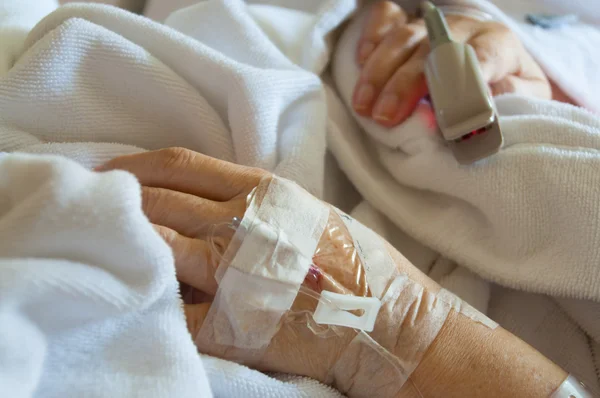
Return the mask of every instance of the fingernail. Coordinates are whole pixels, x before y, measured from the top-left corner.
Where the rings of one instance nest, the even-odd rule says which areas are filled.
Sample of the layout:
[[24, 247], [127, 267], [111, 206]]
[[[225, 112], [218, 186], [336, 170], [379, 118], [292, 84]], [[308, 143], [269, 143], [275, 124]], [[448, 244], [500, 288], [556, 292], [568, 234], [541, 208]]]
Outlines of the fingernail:
[[373, 115], [373, 119], [381, 121], [390, 121], [397, 113], [400, 105], [400, 101], [397, 95], [392, 93], [388, 93], [378, 100], [374, 108]]
[[373, 42], [369, 41], [365, 41], [360, 45], [358, 53], [358, 60], [359, 64], [361, 64], [365, 62], [367, 58], [368, 58], [375, 48], [375, 44]]
[[354, 108], [358, 110], [362, 110], [368, 108], [371, 104], [374, 98], [375, 92], [374, 86], [370, 84], [366, 83], [362, 84], [357, 88], [354, 103]]

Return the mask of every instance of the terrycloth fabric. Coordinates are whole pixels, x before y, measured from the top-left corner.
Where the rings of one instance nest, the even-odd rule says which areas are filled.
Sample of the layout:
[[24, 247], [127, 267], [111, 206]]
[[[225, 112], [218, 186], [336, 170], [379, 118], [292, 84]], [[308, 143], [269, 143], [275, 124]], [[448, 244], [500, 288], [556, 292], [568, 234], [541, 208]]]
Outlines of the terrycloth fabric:
[[0, 388], [2, 397], [133, 396], [164, 397], [211, 397], [208, 381], [185, 322], [170, 248], [155, 231], [141, 210], [141, 189], [135, 178], [127, 172], [94, 173], [71, 161], [60, 157], [21, 155], [5, 155], [0, 158], [0, 321]]
[[26, 38], [31, 29], [38, 21], [51, 12], [58, 6], [58, 0], [24, 0], [18, 1], [2, 0], [0, 3], [0, 30], [2, 33], [0, 36], [0, 72], [6, 72], [14, 63], [23, 50], [23, 45]]
[[[0, 100], [6, 124], [13, 130], [0, 132], [4, 150], [23, 150], [26, 146], [46, 142], [116, 142], [146, 149], [182, 146], [222, 159], [273, 170], [282, 176], [297, 181], [317, 195], [321, 192], [325, 146], [325, 121], [324, 96], [319, 78], [294, 64], [281, 53], [252, 20], [243, 3], [238, 1], [211, 1], [200, 4], [193, 10], [173, 17], [175, 26], [187, 35], [116, 8], [94, 5], [75, 5], [62, 7], [38, 24], [25, 43], [26, 52], [2, 83]], [[87, 166], [104, 161], [113, 156], [105, 148], [98, 153], [92, 145], [79, 145], [88, 155]], [[22, 117], [35, 108], [35, 117]], [[31, 136], [20, 131], [36, 132]]]
[[[597, 383], [592, 353], [598, 351], [598, 341], [587, 342], [594, 332], [593, 311], [568, 294], [560, 300], [492, 286], [475, 274], [486, 269], [484, 264], [457, 269], [453, 258], [425, 247], [435, 247], [424, 234], [413, 236], [423, 240], [416, 244], [409, 235], [399, 233], [397, 211], [403, 206], [399, 198], [380, 191], [392, 211], [367, 196], [370, 187], [358, 180], [356, 172], [361, 171], [373, 182], [387, 181], [389, 191], [403, 188], [405, 181], [392, 178], [372, 149], [333, 89], [328, 91], [327, 106], [319, 77], [328, 63], [327, 34], [347, 18], [357, 5], [351, 0], [269, 1], [286, 5], [285, 9], [266, 5], [248, 7], [240, 1], [207, 1], [173, 16], [167, 23], [180, 32], [112, 8], [96, 6], [63, 7], [44, 20], [31, 33], [25, 43], [19, 40], [36, 19], [22, 16], [35, 9], [31, 2], [16, 1], [18, 12], [0, 18], [0, 32], [14, 20], [24, 20], [15, 41], [0, 42], [14, 53], [4, 65], [0, 82], [0, 150], [58, 154], [72, 158], [89, 168], [121, 154], [178, 145], [238, 163], [268, 168], [303, 185], [316, 194], [338, 185], [324, 169], [325, 132], [343, 168], [370, 203], [364, 203], [353, 213], [373, 220], [372, 227], [387, 237], [419, 266], [434, 266], [430, 274], [491, 315], [591, 385]], [[243, 367], [218, 360], [206, 360], [207, 374], [216, 396], [326, 396], [331, 390], [302, 379], [285, 379], [286, 385]], [[540, 120], [540, 129], [554, 130], [553, 120], [563, 124], [561, 134], [579, 138], [580, 147], [593, 147], [596, 118], [563, 106], [525, 101], [522, 114], [512, 116], [505, 129], [518, 129]], [[599, 93], [587, 87], [598, 83], [599, 74], [584, 83], [577, 74], [566, 74], [560, 86], [580, 103], [600, 104], [580, 93]], [[509, 267], [482, 275], [518, 285], [523, 268], [515, 266], [519, 257]], [[434, 139], [417, 141], [433, 145], [427, 148], [412, 147], [414, 156], [425, 150], [439, 151], [430, 161], [440, 162], [447, 158]], [[521, 286], [553, 287], [556, 279], [545, 279], [549, 271], [541, 274], [538, 282], [530, 279]], [[585, 275], [585, 265], [577, 264], [580, 276], [587, 284], [598, 274]], [[591, 299], [597, 292], [592, 284], [580, 293]], [[525, 149], [553, 153], [547, 146], [521, 146]], [[510, 101], [524, 101], [508, 98], [502, 112], [514, 112]], [[122, 372], [122, 383], [133, 383], [135, 376]], [[580, 241], [576, 247], [560, 246], [579, 257]], [[564, 138], [551, 133], [546, 139], [561, 143]], [[548, 227], [548, 233], [570, 224], [565, 219], [563, 224]], [[438, 172], [422, 155], [418, 161]], [[129, 355], [119, 356], [122, 366], [127, 366]], [[175, 295], [170, 295], [169, 305], [179, 301]], [[49, 379], [43, 383], [60, 383], [61, 379]], [[543, 116], [543, 112], [556, 112], [555, 116]], [[430, 177], [422, 183], [436, 185]], [[470, 258], [467, 245], [462, 256]], [[581, 164], [594, 161], [584, 156]], [[574, 285], [565, 283], [567, 294]], [[390, 213], [382, 216], [374, 208]], [[550, 190], [544, 199], [554, 198]], [[440, 179], [441, 187], [451, 184]], [[400, 225], [410, 233], [416, 230]], [[354, 83], [342, 81], [340, 87]], [[558, 264], [551, 258], [549, 267]], [[518, 130], [511, 134], [517, 140]]]

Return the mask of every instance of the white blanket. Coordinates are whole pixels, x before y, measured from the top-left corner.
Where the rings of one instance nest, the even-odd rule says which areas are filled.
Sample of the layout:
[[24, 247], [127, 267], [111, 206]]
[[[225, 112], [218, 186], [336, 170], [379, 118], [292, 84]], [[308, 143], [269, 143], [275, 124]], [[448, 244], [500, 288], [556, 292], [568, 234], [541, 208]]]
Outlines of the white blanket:
[[[0, 51], [11, 51], [0, 79], [0, 150], [59, 154], [69, 157], [90, 168], [120, 154], [177, 145], [227, 160], [266, 168], [297, 181], [316, 194], [339, 183], [324, 171], [325, 134], [345, 171], [368, 200], [353, 212], [386, 236], [419, 265], [436, 262], [432, 276], [475, 302], [492, 290], [488, 313], [595, 388], [597, 384], [591, 346], [598, 348], [597, 305], [599, 294], [597, 260], [589, 244], [595, 235], [579, 234], [584, 240], [561, 246], [561, 260], [579, 258], [562, 267], [551, 257], [547, 263], [536, 262], [537, 279], [532, 277], [516, 252], [505, 270], [472, 254], [472, 247], [448, 246], [422, 222], [402, 225], [406, 221], [398, 216], [403, 196], [384, 195], [387, 207], [367, 195], [369, 179], [389, 182], [390, 192], [415, 190], [403, 186], [407, 181], [381, 167], [378, 154], [368, 157], [360, 138], [364, 137], [331, 88], [326, 95], [318, 77], [329, 61], [325, 35], [347, 18], [357, 5], [352, 0], [302, 1], [302, 11], [262, 6], [248, 7], [240, 1], [207, 1], [171, 17], [167, 22], [181, 33], [119, 10], [100, 6], [75, 6], [59, 9], [35, 27], [25, 42], [17, 40], [33, 26], [31, 12], [40, 1], [13, 1], [0, 25], [10, 27], [15, 39], [0, 41]], [[569, 163], [571, 179], [564, 177], [565, 191], [582, 193], [576, 200], [589, 205], [581, 210], [594, 215], [594, 186], [582, 191], [583, 173], [594, 184], [596, 162], [597, 118], [565, 106], [505, 98], [500, 108], [510, 119], [504, 130], [516, 140], [523, 129], [533, 141], [524, 154], [537, 151], [560, 158], [563, 151], [577, 160]], [[86, 385], [92, 395], [104, 395], [104, 385], [119, 363], [120, 375], [110, 380], [115, 390], [144, 383], [144, 377], [165, 369], [164, 376], [172, 380], [173, 395], [164, 390], [148, 391], [147, 396], [178, 395], [179, 381], [191, 383], [186, 372], [178, 374], [184, 361], [160, 361], [160, 357], [140, 368], [128, 352], [111, 351], [112, 356], [87, 354], [85, 347], [96, 342], [78, 338], [61, 341], [61, 348], [74, 343], [81, 361], [93, 362], [96, 377]], [[334, 393], [320, 385], [303, 379], [279, 381], [222, 360], [206, 359], [207, 374], [216, 396], [327, 396]], [[555, 191], [542, 191], [543, 184], [534, 185], [538, 189], [517, 191], [525, 197], [532, 192], [519, 214], [534, 215], [556, 208]], [[29, 380], [29, 392], [51, 383], [60, 397], [69, 386], [61, 380], [82, 363], [62, 361], [55, 374], [36, 373], [40, 378]], [[576, 227], [599, 228], [593, 221], [577, 225], [563, 211], [553, 213], [563, 223], [545, 231], [557, 242], [562, 230], [579, 232]], [[191, 343], [188, 337], [175, 341], [151, 339], [141, 343], [163, 353], [170, 349], [183, 355]], [[572, 87], [566, 78], [560, 82], [565, 91], [580, 101], [599, 104], [592, 91], [575, 78]], [[533, 218], [537, 223], [512, 223], [508, 212], [505, 226], [524, 236], [540, 230], [544, 217]], [[448, 165], [447, 153], [434, 146], [432, 160], [420, 155], [417, 161], [438, 173], [437, 163]], [[77, 218], [71, 232], [79, 237], [99, 215], [91, 210]], [[180, 303], [175, 291], [164, 291], [164, 307], [153, 307], [158, 318]], [[555, 294], [559, 299], [491, 286], [474, 273], [525, 291]], [[118, 192], [121, 203], [140, 203], [136, 183], [130, 182], [127, 192]], [[542, 142], [561, 143], [576, 147], [553, 151], [538, 143], [540, 129], [549, 132]], [[398, 223], [423, 244], [434, 248], [450, 260], [438, 259], [437, 253], [420, 246], [398, 231]], [[420, 210], [436, 230], [441, 223], [426, 200]], [[65, 175], [96, 178], [77, 167], [59, 162]], [[57, 198], [49, 203], [60, 209], [67, 197], [56, 191]], [[46, 275], [36, 273], [29, 286], [44, 284]], [[130, 226], [144, 231], [149, 225], [142, 217]], [[182, 319], [171, 313], [175, 328], [184, 334]], [[36, 257], [36, 245], [30, 245], [22, 258]], [[440, 190], [435, 180], [425, 178], [426, 189]], [[437, 181], [450, 192], [459, 181]], [[95, 270], [102, 262], [89, 258], [86, 269]], [[6, 363], [3, 354], [21, 356], [14, 350], [0, 351], [0, 363]], [[546, 176], [543, 163], [527, 167]], [[36, 359], [55, 354], [38, 348]], [[172, 268], [171, 257], [155, 267]], [[453, 260], [469, 267], [454, 270]], [[490, 188], [488, 200], [501, 198]], [[501, 258], [508, 253], [498, 249], [492, 253]], [[36, 289], [29, 289], [29, 295], [39, 301]], [[193, 394], [203, 387], [189, 384]], [[519, 159], [523, 152], [506, 151]], [[462, 178], [458, 173], [443, 178]], [[9, 70], [13, 57], [19, 61]], [[449, 210], [453, 203], [440, 203]], [[476, 196], [465, 195], [466, 203]], [[14, 279], [25, 275], [12, 272]], [[565, 268], [575, 266], [577, 274]], [[387, 218], [372, 209], [386, 212]], [[511, 179], [515, 174], [497, 177]]]

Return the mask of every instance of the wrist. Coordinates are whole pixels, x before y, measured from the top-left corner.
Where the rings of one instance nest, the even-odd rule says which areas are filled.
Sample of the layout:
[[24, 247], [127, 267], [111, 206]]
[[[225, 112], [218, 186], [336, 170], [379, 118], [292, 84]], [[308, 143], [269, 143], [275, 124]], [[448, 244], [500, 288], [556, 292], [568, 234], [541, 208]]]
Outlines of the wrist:
[[385, 246], [398, 272], [390, 281], [386, 293], [381, 297], [382, 305], [373, 331], [367, 335], [359, 335], [347, 347], [332, 369], [328, 381], [349, 397], [358, 396], [382, 396], [393, 397], [402, 392], [404, 398], [415, 392], [409, 377], [440, 330], [449, 312], [449, 305], [435, 298], [440, 291], [440, 286], [420, 271], [385, 241]]
[[404, 390], [406, 384], [411, 384], [410, 377], [437, 336], [451, 310], [448, 293], [439, 291], [439, 287], [432, 292], [416, 282], [404, 272], [395, 276], [381, 299], [381, 306], [374, 329], [369, 334], [360, 333], [346, 349], [333, 368], [331, 380], [336, 387], [348, 396], [396, 396]]
[[[437, 338], [433, 343], [412, 375], [412, 379], [415, 386], [424, 396], [443, 396], [447, 386], [451, 386], [462, 382], [460, 378], [465, 376], [465, 368], [469, 370], [480, 355], [480, 347], [484, 347], [489, 342], [484, 338], [480, 340], [469, 339], [471, 335], [465, 324], [459, 321], [459, 314], [453, 311], [449, 315]], [[486, 330], [483, 335], [490, 332]]]

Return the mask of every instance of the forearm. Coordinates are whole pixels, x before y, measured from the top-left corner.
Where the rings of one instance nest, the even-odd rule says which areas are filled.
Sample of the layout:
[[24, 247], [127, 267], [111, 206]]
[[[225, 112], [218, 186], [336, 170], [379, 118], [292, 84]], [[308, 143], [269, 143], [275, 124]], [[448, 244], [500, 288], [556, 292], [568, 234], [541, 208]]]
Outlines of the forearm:
[[[513, 396], [524, 397], [548, 397], [567, 378], [567, 373], [533, 348], [501, 327], [492, 328], [461, 314], [451, 310], [447, 318], [436, 337], [402, 389], [400, 394], [401, 398], [414, 397], [463, 397], [470, 396], [499, 397]], [[439, 291], [439, 286], [413, 266], [392, 247], [387, 245], [389, 253], [400, 270], [408, 275], [410, 279], [421, 285], [430, 292]], [[402, 357], [403, 353], [399, 351], [392, 354]]]
[[[424, 397], [442, 396], [447, 397], [481, 396], [490, 397], [516, 396], [521, 397], [546, 397], [559, 387], [568, 374], [530, 346], [500, 327], [493, 330], [453, 311], [449, 316], [438, 336], [411, 377], [414, 384]], [[406, 385], [406, 389], [410, 390], [411, 385]]]

